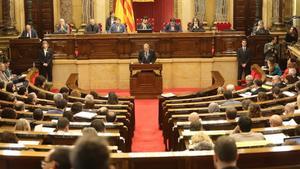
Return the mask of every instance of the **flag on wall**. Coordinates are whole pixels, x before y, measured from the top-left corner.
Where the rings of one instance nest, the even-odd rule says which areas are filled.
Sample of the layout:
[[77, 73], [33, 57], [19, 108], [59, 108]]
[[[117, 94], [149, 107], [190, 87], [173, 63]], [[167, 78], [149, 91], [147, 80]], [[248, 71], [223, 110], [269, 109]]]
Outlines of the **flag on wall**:
[[124, 0], [116, 0], [115, 9], [115, 16], [120, 19], [122, 23], [125, 23], [124, 16], [124, 5], [123, 7], [124, 3]]
[[124, 16], [125, 22], [127, 26], [127, 31], [130, 32], [134, 32], [135, 30], [135, 24], [134, 13], [133, 9], [132, 0], [124, 0], [124, 14], [125, 14]]

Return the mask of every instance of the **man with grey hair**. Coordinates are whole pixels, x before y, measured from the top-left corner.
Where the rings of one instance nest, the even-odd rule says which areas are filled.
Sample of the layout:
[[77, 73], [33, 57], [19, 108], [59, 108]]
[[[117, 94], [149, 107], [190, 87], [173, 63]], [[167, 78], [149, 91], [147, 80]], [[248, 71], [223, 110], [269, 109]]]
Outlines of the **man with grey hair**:
[[282, 116], [280, 116], [276, 114], [277, 115], [272, 115], [269, 120], [270, 126], [271, 127], [278, 127], [283, 125], [283, 121], [281, 117]]
[[283, 114], [286, 115], [293, 115], [295, 110], [295, 104], [293, 103], [289, 103], [285, 105], [284, 110], [285, 110]]
[[64, 99], [63, 95], [60, 93], [56, 93], [55, 95], [54, 93], [53, 100], [56, 102]]
[[20, 101], [17, 101], [14, 106], [15, 110], [18, 111], [24, 111], [25, 110], [25, 106], [24, 102]]
[[245, 78], [246, 83], [247, 87], [249, 87], [253, 85], [253, 80], [254, 80], [252, 75], [247, 75]]
[[225, 90], [233, 92], [235, 91], [235, 86], [233, 84], [230, 84], [226, 85], [226, 86]]
[[218, 104], [214, 102], [211, 102], [208, 107], [208, 111], [209, 113], [220, 112], [220, 108]]
[[155, 51], [150, 49], [150, 45], [147, 43], [146, 42], [143, 46], [143, 50], [139, 52], [139, 56], [138, 59], [139, 63], [144, 64], [151, 64], [155, 63], [156, 59]]

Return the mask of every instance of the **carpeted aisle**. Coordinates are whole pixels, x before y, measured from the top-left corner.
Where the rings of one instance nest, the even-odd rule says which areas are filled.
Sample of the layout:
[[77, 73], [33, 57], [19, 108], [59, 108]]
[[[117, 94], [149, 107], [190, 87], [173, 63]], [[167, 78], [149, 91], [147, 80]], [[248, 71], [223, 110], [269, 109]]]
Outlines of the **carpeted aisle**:
[[136, 99], [135, 102], [136, 123], [134, 136], [132, 146], [132, 151], [135, 152], [155, 152], [164, 151], [164, 148], [162, 132], [159, 130], [158, 123], [157, 118], [158, 120], [158, 100], [156, 99], [152, 99], [142, 100]]

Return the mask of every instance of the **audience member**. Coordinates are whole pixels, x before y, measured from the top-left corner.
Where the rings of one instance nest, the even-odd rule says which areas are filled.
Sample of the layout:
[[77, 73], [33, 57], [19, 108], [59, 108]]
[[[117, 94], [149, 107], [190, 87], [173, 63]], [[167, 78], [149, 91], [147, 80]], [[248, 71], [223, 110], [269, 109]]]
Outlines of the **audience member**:
[[110, 123], [116, 122], [117, 116], [116, 118], [116, 113], [112, 111], [108, 111], [108, 113], [106, 115], [106, 121], [108, 122], [112, 122]]
[[237, 164], [238, 156], [237, 147], [234, 139], [230, 137], [226, 136], [222, 136], [217, 139], [217, 140], [214, 147], [214, 151], [215, 155], [213, 157], [214, 165], [216, 169], [238, 169]]
[[4, 63], [0, 62], [0, 81], [2, 81], [6, 83], [7, 83], [11, 80], [6, 76], [5, 71], [5, 67]]
[[199, 114], [197, 112], [193, 112], [189, 115], [188, 120], [189, 122], [198, 121], [200, 120]]
[[297, 42], [298, 40], [298, 32], [296, 28], [295, 27], [291, 27], [287, 33], [286, 32], [285, 41], [289, 44], [293, 44]]
[[21, 86], [18, 90], [17, 93], [18, 95], [25, 96], [28, 94], [28, 91], [26, 87], [25, 86]]
[[25, 119], [21, 119], [17, 120], [17, 121], [15, 125], [15, 131], [31, 131], [30, 123]]
[[249, 105], [253, 102], [249, 99], [244, 99], [242, 102], [242, 106], [243, 110], [248, 110]]
[[235, 92], [235, 86], [232, 84], [227, 84], [225, 88], [225, 90], [233, 92]]
[[85, 99], [84, 109], [94, 109], [95, 108], [94, 105], [95, 105], [94, 100], [88, 100], [90, 99], [86, 100]]
[[257, 102], [261, 102], [266, 101], [268, 100], [268, 96], [266, 92], [259, 92], [257, 96]]
[[220, 108], [218, 104], [214, 102], [211, 102], [208, 107], [208, 111], [209, 113], [220, 112]]
[[234, 107], [230, 107], [226, 108], [226, 118], [229, 120], [234, 120], [237, 116], [237, 109]]
[[283, 121], [281, 117], [282, 116], [276, 115], [272, 115], [269, 120], [270, 127], [278, 127], [283, 125]]
[[106, 107], [102, 107], [98, 109], [97, 114], [100, 115], [107, 115], [108, 113], [108, 108]]
[[82, 129], [82, 136], [85, 137], [91, 137], [98, 136], [97, 131], [96, 132], [95, 128], [91, 127], [86, 127]]
[[203, 130], [203, 129], [202, 125], [201, 120], [196, 120], [198, 121], [192, 121], [190, 124], [190, 131], [199, 131]]
[[280, 88], [275, 86], [275, 87], [272, 88], [272, 93], [273, 99], [279, 99], [284, 97], [284, 96], [281, 91]]
[[300, 93], [300, 81], [298, 81], [299, 82], [296, 82], [295, 86], [295, 90], [299, 95]]
[[92, 18], [89, 20], [89, 24], [86, 26], [85, 31], [87, 33], [100, 33], [101, 32], [99, 27], [96, 23], [94, 18]]
[[[289, 69], [295, 68], [296, 70], [297, 62], [297, 58], [291, 57], [287, 60], [287, 67], [284, 71], [282, 77], [283, 78], [285, 78], [289, 73]], [[296, 72], [297, 74], [297, 71]]]
[[58, 120], [57, 125], [57, 127], [55, 131], [60, 134], [63, 134], [68, 132], [69, 130], [69, 123], [70, 123], [68, 119], [64, 117], [60, 117]]
[[33, 120], [40, 121], [42, 121], [44, 119], [44, 115], [42, 109], [38, 109], [40, 108], [36, 109], [33, 111]]
[[17, 138], [16, 134], [10, 131], [5, 131], [1, 134], [0, 141], [2, 143], [18, 143], [19, 139]]
[[99, 97], [98, 93], [95, 91], [90, 91], [90, 93], [88, 93], [94, 97], [94, 99], [98, 99]]
[[278, 56], [280, 52], [280, 46], [278, 42], [278, 38], [276, 35], [271, 41], [271, 42], [265, 44], [264, 47], [264, 53], [266, 62], [270, 57], [272, 57], [276, 60], [274, 61], [278, 60]]
[[75, 89], [76, 90], [72, 90], [70, 94], [70, 96], [75, 97], [81, 97], [81, 92], [80, 91]]
[[20, 101], [16, 101], [16, 103], [14, 105], [15, 110], [18, 111], [25, 111], [25, 106], [24, 102]]
[[268, 30], [266, 30], [264, 26], [264, 22], [261, 20], [260, 19], [257, 23], [257, 25], [253, 28], [252, 35], [269, 35], [270, 34]]
[[55, 100], [56, 109], [52, 109], [47, 111], [47, 114], [62, 114], [64, 113], [64, 109], [65, 109], [67, 105], [67, 101], [64, 99], [56, 101]]
[[63, 113], [63, 117], [67, 118], [70, 122], [74, 122], [74, 120], [73, 113], [69, 111], [64, 111]]
[[70, 158], [69, 158], [71, 151], [69, 148], [63, 147], [57, 147], [59, 148], [54, 148], [54, 149], [49, 151], [49, 152], [42, 162], [41, 166], [42, 168], [43, 169], [71, 169], [72, 167], [70, 162]]
[[15, 85], [11, 82], [10, 82], [6, 84], [6, 91], [12, 93], [16, 92], [15, 91]]
[[6, 107], [6, 108], [3, 109], [1, 113], [1, 118], [14, 119], [18, 118], [17, 117], [17, 114], [15, 110], [11, 108]]
[[225, 102], [220, 105], [223, 106], [237, 105], [242, 104], [240, 103], [242, 102], [231, 99], [233, 98], [233, 95], [231, 91], [226, 90], [223, 95], [225, 100]]
[[246, 87], [249, 87], [253, 85], [253, 81], [254, 79], [252, 75], [248, 75], [245, 77]]
[[251, 103], [249, 106], [248, 116], [251, 118], [255, 118], [260, 117], [262, 116], [261, 109], [260, 105], [255, 103]]
[[109, 165], [110, 155], [107, 142], [99, 137], [85, 137], [83, 136], [76, 141], [75, 146], [70, 156], [72, 167], [74, 169], [109, 169]]
[[213, 143], [210, 137], [203, 132], [198, 132], [198, 133], [192, 136], [191, 141], [191, 147], [189, 147], [196, 151], [207, 150], [212, 150], [213, 148]]
[[26, 24], [25, 29], [21, 34], [20, 37], [23, 38], [31, 38], [29, 39], [34, 38], [38, 38], [38, 35], [35, 29], [34, 30], [30, 24]]
[[261, 80], [254, 80], [254, 84], [252, 89], [251, 90], [252, 95], [256, 95], [260, 92], [267, 92], [267, 90], [266, 89], [262, 87], [263, 83]]
[[3, 90], [5, 87], [5, 82], [0, 79], [0, 90]]
[[277, 75], [276, 75], [272, 77], [272, 85], [273, 87], [278, 86], [276, 87], [283, 88], [287, 86], [281, 81], [281, 77]]
[[251, 131], [252, 126], [252, 122], [251, 118], [250, 118], [246, 116], [241, 116], [238, 121], [238, 124], [236, 128], [234, 129], [233, 134], [230, 135], [231, 137], [235, 139], [236, 142], [251, 141], [256, 141], [263, 140], [265, 139], [262, 133], [256, 133]]
[[276, 75], [281, 76], [282, 74], [282, 72], [278, 64], [276, 63], [275, 62], [275, 58], [271, 57], [269, 57], [267, 61], [268, 66], [269, 70], [269, 75], [274, 76]]
[[108, 99], [107, 104], [118, 104], [119, 100], [118, 102], [118, 97], [115, 92], [109, 92], [108, 95]]
[[204, 29], [202, 24], [198, 18], [196, 17], [194, 17], [191, 23], [188, 24], [188, 31], [193, 32], [205, 32], [205, 29]]
[[46, 78], [42, 75], [40, 75], [36, 77], [34, 82], [34, 86], [36, 86], [36, 87], [44, 89], [46, 81]]
[[94, 129], [98, 132], [105, 132], [105, 125], [103, 120], [99, 119], [96, 119], [91, 122], [91, 127], [96, 128]]
[[299, 96], [298, 94], [296, 104], [297, 108], [298, 109], [293, 112], [295, 113], [300, 113], [300, 94]]
[[71, 107], [71, 112], [74, 114], [76, 114], [82, 111], [83, 107], [82, 103], [80, 102], [76, 102], [72, 104]]
[[284, 108], [284, 110], [285, 110], [283, 114], [288, 116], [293, 115], [294, 115], [295, 109], [295, 104], [293, 103], [287, 103]]
[[69, 88], [64, 86], [65, 87], [61, 87], [59, 91], [59, 93], [64, 94], [70, 95], [69, 94]]

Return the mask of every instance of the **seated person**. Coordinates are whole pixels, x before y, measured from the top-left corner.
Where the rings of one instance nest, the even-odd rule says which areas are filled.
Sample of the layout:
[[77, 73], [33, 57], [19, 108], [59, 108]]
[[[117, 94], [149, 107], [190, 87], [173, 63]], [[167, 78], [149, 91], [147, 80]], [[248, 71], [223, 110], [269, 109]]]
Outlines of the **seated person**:
[[115, 17], [115, 15], [114, 11], [110, 11], [110, 15], [109, 16], [106, 20], [106, 23], [105, 28], [106, 32], [110, 32], [109, 31], [111, 27], [111, 25], [113, 25], [117, 19], [117, 17]]
[[0, 49], [0, 62], [2, 62], [2, 63], [6, 60], [8, 60], [8, 58], [2, 49]]
[[292, 26], [288, 32], [287, 33], [285, 37], [285, 41], [289, 44], [293, 44], [297, 42], [298, 40], [298, 32], [296, 28]]
[[114, 92], [109, 92], [108, 95], [108, 99], [107, 104], [113, 104], [114, 105], [119, 103], [117, 94]]
[[16, 101], [15, 105], [14, 106], [15, 110], [18, 111], [25, 111], [25, 103], [21, 101]]
[[248, 111], [248, 116], [251, 118], [257, 118], [262, 116], [261, 109], [260, 105], [255, 103], [251, 103], [249, 106]]
[[106, 107], [102, 107], [98, 109], [97, 112], [98, 115], [107, 115], [108, 111], [108, 108]]
[[139, 63], [144, 64], [151, 64], [155, 63], [156, 59], [156, 57], [155, 50], [154, 52], [151, 48], [150, 50], [150, 45], [147, 43], [145, 43], [143, 47], [143, 51], [141, 51], [140, 50], [138, 59]]
[[117, 18], [114, 24], [112, 24], [109, 30], [109, 33], [126, 33], [127, 31], [125, 25], [120, 22], [122, 21], [118, 18]]
[[40, 75], [36, 77], [34, 82], [34, 86], [36, 86], [36, 87], [44, 89], [46, 81], [46, 78], [42, 75]]
[[289, 73], [289, 69], [294, 69], [292, 68], [296, 69], [296, 74], [297, 72], [297, 58], [292, 57], [288, 59], [287, 62], [287, 67], [284, 71], [282, 75], [282, 78], [285, 78]]
[[272, 77], [272, 86], [275, 87], [283, 88], [286, 87], [286, 84], [283, 83], [280, 76], [276, 75]]
[[297, 72], [295, 68], [291, 68], [287, 69], [289, 70], [288, 74], [285, 76], [284, 81], [286, 84], [293, 84], [297, 82], [299, 80], [297, 76]]
[[37, 34], [36, 30], [33, 29], [31, 25], [27, 24], [25, 27], [25, 29], [22, 33], [20, 37], [23, 38], [38, 38], [38, 34]]
[[283, 115], [290, 116], [294, 115], [295, 111], [295, 104], [293, 103], [287, 103], [284, 108], [284, 112]]
[[295, 86], [295, 90], [299, 95], [300, 93], [300, 81], [298, 81], [299, 82], [296, 82]]
[[10, 82], [6, 84], [6, 91], [12, 93], [16, 92], [15, 91], [15, 85], [11, 82]]
[[259, 92], [257, 95], [257, 102], [263, 102], [268, 100], [268, 94], [265, 92]]
[[95, 104], [94, 99], [90, 99], [92, 100], [85, 100], [85, 103], [83, 109], [90, 109], [91, 110], [95, 108]]
[[273, 57], [275, 60], [279, 60], [277, 59], [280, 52], [280, 44], [278, 42], [278, 38], [276, 35], [271, 41], [271, 42], [265, 44], [264, 47], [264, 52], [265, 60], [267, 61], [269, 57]]
[[19, 139], [17, 138], [16, 134], [10, 131], [5, 131], [1, 134], [0, 141], [2, 143], [18, 143]]
[[55, 33], [65, 34], [70, 33], [69, 30], [69, 25], [65, 23], [65, 20], [61, 18], [59, 21], [59, 24], [56, 29]]
[[252, 33], [252, 35], [269, 35], [270, 34], [268, 30], [265, 29], [264, 24], [262, 20], [260, 20], [259, 22], [258, 20], [257, 26], [254, 27]]
[[281, 76], [282, 74], [282, 72], [278, 64], [276, 62], [275, 64], [275, 59], [272, 57], [270, 57], [267, 61], [268, 66], [269, 70], [269, 75], [273, 76], [277, 75]]
[[100, 33], [100, 29], [98, 25], [95, 23], [95, 19], [91, 18], [88, 25], [86, 26], [85, 31], [87, 33]]
[[35, 109], [33, 112], [33, 123], [31, 123], [31, 128], [35, 131], [42, 131], [43, 125], [43, 124], [36, 125], [35, 126], [34, 121], [42, 121], [44, 119], [44, 115], [42, 110], [40, 109]]
[[108, 111], [108, 113], [106, 115], [106, 122], [112, 123], [116, 122], [117, 118], [116, 113], [112, 111]]
[[208, 107], [208, 112], [211, 113], [220, 112], [220, 108], [218, 104], [214, 102], [211, 102]]
[[251, 118], [250, 118], [246, 116], [241, 116], [238, 121], [238, 125], [237, 126], [233, 131], [233, 132], [230, 136], [235, 139], [236, 142], [250, 141], [254, 141], [265, 140], [265, 139], [262, 133], [256, 133], [251, 131], [252, 126], [252, 122]]
[[278, 127], [283, 125], [283, 121], [281, 117], [282, 116], [276, 115], [272, 115], [269, 120], [270, 127]]
[[242, 102], [231, 99], [233, 98], [233, 95], [231, 91], [226, 90], [223, 95], [225, 100], [225, 102], [220, 105], [223, 106], [236, 105], [240, 105], [241, 103]]
[[8, 83], [10, 81], [9, 76], [8, 78], [5, 72], [6, 70], [4, 63], [1, 63], [0, 61], [0, 81], [2, 81], [6, 83]]
[[68, 133], [69, 131], [69, 123], [70, 123], [68, 119], [64, 117], [60, 117], [57, 122], [57, 127], [55, 131], [56, 133], [61, 134]]
[[245, 78], [246, 83], [246, 87], [249, 87], [253, 85], [253, 81], [254, 79], [252, 75], [247, 75]]
[[144, 16], [141, 23], [137, 25], [137, 30], [152, 30], [152, 26], [148, 21], [148, 17], [146, 16]]
[[30, 92], [32, 93], [29, 93], [26, 100], [25, 101], [26, 104], [36, 105], [38, 100], [36, 99], [38, 99], [36, 94], [34, 92]]
[[6, 108], [3, 109], [1, 113], [1, 118], [14, 119], [18, 118], [17, 117], [17, 114], [15, 110], [11, 108], [6, 107]]
[[105, 125], [103, 120], [100, 119], [96, 119], [91, 122], [91, 127], [96, 128], [94, 129], [98, 132], [102, 132], [101, 133], [105, 132]]
[[74, 116], [72, 112], [70, 111], [64, 111], [63, 116], [63, 117], [67, 118], [70, 122], [74, 122]]
[[203, 150], [212, 150], [213, 146], [213, 143], [210, 137], [203, 132], [200, 132], [192, 136], [191, 141], [191, 148], [196, 151]]
[[252, 95], [256, 95], [260, 92], [267, 92], [267, 90], [263, 88], [262, 87], [263, 84], [261, 80], [254, 80], [254, 83], [252, 84], [254, 84], [252, 89], [251, 90]]
[[97, 131], [96, 132], [95, 128], [91, 127], [86, 127], [82, 129], [82, 136], [87, 137], [89, 137], [98, 136]]
[[233, 92], [235, 92], [235, 86], [232, 84], [227, 84], [225, 88], [225, 90]]
[[175, 18], [171, 18], [169, 23], [165, 26], [164, 31], [165, 32], [182, 32], [182, 30], [181, 25], [176, 23], [176, 19]]
[[279, 99], [284, 97], [284, 96], [281, 91], [279, 87], [273, 87], [272, 89], [272, 93], [273, 99]]
[[17, 94], [23, 96], [27, 96], [28, 94], [28, 90], [25, 86], [21, 86], [17, 91]]
[[227, 108], [226, 109], [226, 116], [227, 120], [235, 120], [235, 119], [237, 116], [237, 109], [234, 107], [229, 107]]
[[260, 68], [259, 65], [255, 64], [254, 63], [251, 67], [251, 75], [255, 81], [256, 80], [258, 79], [261, 80], [262, 78], [262, 73]]
[[64, 99], [60, 99], [62, 100], [55, 101], [55, 104], [57, 109], [48, 110], [47, 113], [48, 114], [63, 114], [64, 112], [64, 110], [67, 106], [67, 101]]
[[44, 169], [68, 169], [72, 168], [70, 162], [70, 158], [69, 158], [71, 150], [69, 148], [63, 147], [58, 147], [49, 151], [49, 152], [44, 159], [41, 164], [41, 167]]
[[31, 131], [31, 128], [29, 122], [25, 119], [20, 119], [16, 122], [15, 127], [15, 131]]
[[69, 95], [70, 90], [68, 89], [70, 88], [64, 86], [60, 88], [59, 93], [67, 95]]
[[82, 111], [83, 107], [82, 103], [80, 102], [76, 102], [72, 104], [71, 107], [71, 111], [73, 114], [74, 115]]
[[203, 27], [202, 23], [200, 23], [200, 20], [196, 17], [194, 17], [192, 22], [189, 24], [188, 25], [188, 31], [193, 32], [205, 32], [204, 28]]
[[242, 107], [244, 111], [248, 111], [249, 105], [253, 102], [249, 99], [244, 99], [242, 102]]
[[193, 112], [189, 115], [188, 120], [188, 121], [192, 123], [192, 122], [196, 121], [200, 121], [202, 119], [198, 116], [200, 115], [196, 112]]
[[200, 118], [199, 120], [193, 121], [190, 123], [190, 131], [199, 131], [203, 130], [202, 124]]
[[10, 79], [14, 78], [15, 75], [12, 74], [12, 70], [10, 68], [10, 60], [9, 59], [5, 59], [3, 62], [5, 66], [5, 72], [6, 76]]

